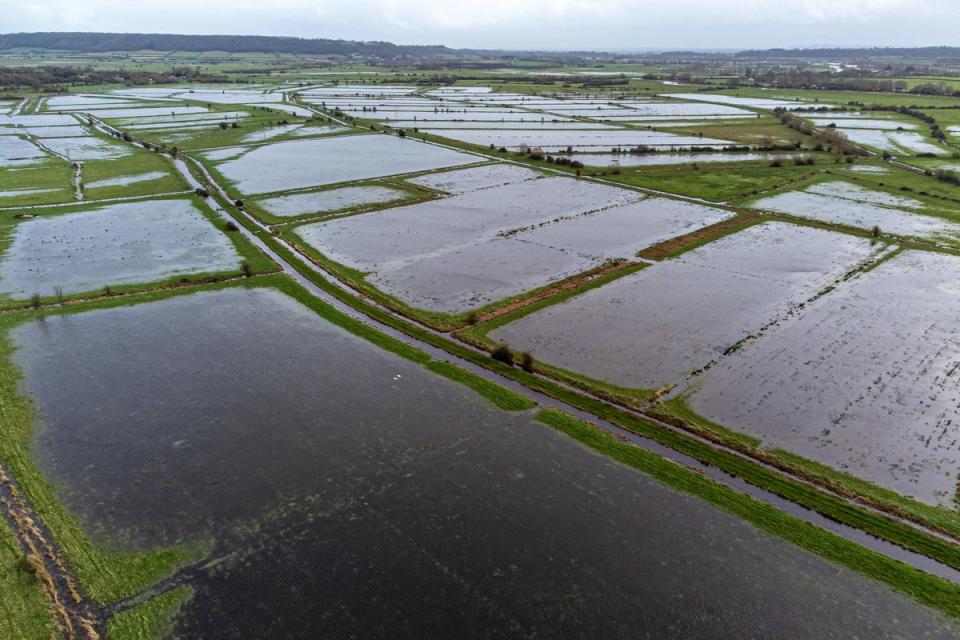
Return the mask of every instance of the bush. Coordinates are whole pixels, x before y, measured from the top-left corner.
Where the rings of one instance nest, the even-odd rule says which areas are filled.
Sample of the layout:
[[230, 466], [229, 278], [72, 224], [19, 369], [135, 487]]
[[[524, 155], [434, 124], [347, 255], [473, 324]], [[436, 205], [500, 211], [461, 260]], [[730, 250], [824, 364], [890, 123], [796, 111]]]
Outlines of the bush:
[[233, 220], [229, 220], [226, 225], [226, 229], [232, 232], [236, 231], [240, 231], [238, 226]]
[[533, 373], [535, 366], [535, 361], [532, 355], [528, 352], [522, 353], [521, 366], [523, 370], [529, 373]]
[[254, 276], [254, 271], [252, 266], [248, 260], [243, 260], [241, 264], [241, 268], [244, 276], [248, 278]]
[[219, 128], [222, 130], [226, 130], [228, 127], [229, 126], [227, 122], [221, 121], [219, 124]]
[[41, 305], [41, 299], [39, 295], [40, 294], [34, 293], [31, 298], [31, 306], [36, 309], [40, 307]]
[[491, 356], [493, 359], [513, 367], [514, 361], [513, 354], [510, 348], [506, 344], [501, 344], [492, 351]]

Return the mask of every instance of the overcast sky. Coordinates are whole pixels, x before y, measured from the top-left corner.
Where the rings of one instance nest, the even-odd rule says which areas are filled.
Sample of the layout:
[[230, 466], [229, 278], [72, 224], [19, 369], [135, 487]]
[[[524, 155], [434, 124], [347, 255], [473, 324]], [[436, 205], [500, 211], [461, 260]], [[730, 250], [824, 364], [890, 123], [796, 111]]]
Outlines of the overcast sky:
[[455, 47], [619, 50], [623, 49], [792, 47], [799, 46], [895, 46], [960, 45], [960, 0], [198, 0], [0, 0], [0, 32], [31, 31], [93, 31], [279, 35], [389, 41], [404, 44], [444, 44]]

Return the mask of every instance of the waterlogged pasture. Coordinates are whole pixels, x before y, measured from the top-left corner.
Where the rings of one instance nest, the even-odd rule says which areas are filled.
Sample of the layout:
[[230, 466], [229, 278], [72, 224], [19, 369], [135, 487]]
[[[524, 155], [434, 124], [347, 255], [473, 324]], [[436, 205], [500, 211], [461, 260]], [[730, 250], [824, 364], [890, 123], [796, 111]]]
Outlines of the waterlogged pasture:
[[120, 158], [131, 154], [130, 149], [122, 144], [99, 137], [93, 136], [81, 136], [79, 137], [53, 138], [44, 138], [41, 143], [56, 153], [74, 161], [104, 160]]
[[238, 192], [245, 194], [266, 193], [399, 174], [423, 171], [477, 162], [479, 157], [414, 141], [390, 136], [372, 134], [287, 141], [254, 147], [220, 150], [213, 156], [209, 152], [202, 154], [210, 161], [225, 156], [230, 158], [215, 163], [215, 169], [231, 183]]
[[689, 373], [706, 365], [743, 338], [784, 315], [875, 253], [869, 240], [817, 229], [780, 223], [767, 223], [746, 229], [521, 318], [491, 332], [490, 337], [532, 354], [540, 360], [601, 380], [632, 388], [655, 389], [679, 382]]
[[509, 164], [493, 164], [482, 166], [427, 174], [410, 179], [406, 182], [453, 194], [460, 194], [486, 188], [516, 183], [539, 178], [542, 174], [527, 168]]
[[954, 637], [956, 626], [888, 589], [761, 532], [742, 521], [594, 453], [523, 414], [502, 413], [464, 388], [348, 334], [275, 290], [232, 288], [139, 305], [54, 317], [21, 325], [11, 332], [25, 392], [34, 398], [42, 425], [31, 449], [68, 507], [100, 544], [123, 548], [209, 540], [211, 561], [186, 574], [194, 595], [178, 612], [173, 635], [192, 638], [253, 637], [461, 637], [464, 629], [482, 629], [485, 637], [548, 636], [635, 638], [638, 623], [650, 636], [828, 638]]
[[516, 233], [513, 237], [524, 242], [542, 245], [600, 259], [631, 259], [641, 249], [722, 221], [733, 216], [732, 212], [721, 209], [664, 198], [649, 198], [636, 203], [603, 209], [595, 213], [572, 218], [561, 223], [543, 225]]
[[532, 148], [539, 147], [545, 150], [561, 150], [571, 147], [577, 149], [627, 147], [643, 145], [671, 149], [681, 149], [693, 146], [704, 147], [720, 147], [733, 144], [727, 141], [705, 137], [680, 135], [664, 132], [622, 129], [608, 129], [584, 131], [568, 130], [518, 130], [422, 129], [426, 133], [437, 135], [472, 144], [484, 146], [494, 145], [516, 149], [523, 145]]
[[21, 299], [36, 293], [46, 296], [53, 296], [57, 286], [67, 294], [96, 290], [106, 286], [151, 282], [183, 274], [229, 271], [239, 269], [240, 259], [228, 238], [211, 224], [189, 199], [166, 199], [112, 204], [78, 212], [46, 214], [36, 218], [16, 222], [11, 231], [11, 242], [0, 258], [0, 294]]
[[258, 206], [271, 215], [281, 217], [292, 217], [315, 213], [331, 212], [365, 205], [382, 204], [406, 199], [410, 194], [399, 189], [380, 186], [361, 186], [359, 187], [344, 187], [315, 192], [295, 193], [255, 201]]
[[832, 105], [808, 102], [779, 99], [745, 97], [703, 92], [705, 93], [667, 93], [662, 96], [676, 99], [707, 102], [760, 109], [770, 109], [781, 108], [789, 110], [813, 106], [830, 108]]
[[760, 209], [851, 226], [868, 230], [876, 226], [883, 232], [956, 243], [960, 235], [960, 224], [938, 217], [914, 212], [913, 208], [925, 210], [924, 203], [915, 200], [869, 190], [844, 183], [823, 183], [808, 188], [803, 191], [788, 191], [753, 201], [750, 206]]
[[50, 157], [46, 152], [26, 139], [15, 135], [0, 135], [0, 160], [4, 168], [28, 166], [37, 164]]
[[957, 492], [960, 451], [955, 425], [960, 421], [960, 389], [957, 354], [960, 349], [960, 337], [954, 320], [960, 311], [960, 257], [935, 253], [907, 251], [843, 285], [793, 319], [728, 358], [704, 376], [689, 401], [698, 412], [726, 426], [761, 437], [765, 446], [782, 448], [867, 479], [875, 483], [932, 504], [951, 504]]
[[550, 177], [482, 189], [443, 199], [362, 215], [322, 222], [297, 228], [297, 235], [328, 258], [353, 269], [373, 273], [368, 279], [380, 288], [410, 304], [441, 312], [456, 313], [540, 286], [598, 265], [598, 259], [555, 248], [530, 244], [507, 236], [524, 228], [561, 220], [642, 199], [639, 193], [562, 177]]

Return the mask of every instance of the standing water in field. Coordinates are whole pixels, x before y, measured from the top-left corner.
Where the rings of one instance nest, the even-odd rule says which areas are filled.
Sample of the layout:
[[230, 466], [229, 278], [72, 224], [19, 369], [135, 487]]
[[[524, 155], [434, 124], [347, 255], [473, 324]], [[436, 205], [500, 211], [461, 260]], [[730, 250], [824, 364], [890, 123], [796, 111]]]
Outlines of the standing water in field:
[[133, 306], [56, 316], [20, 325], [11, 334], [26, 393], [35, 399], [41, 425], [31, 449], [67, 505], [98, 544], [127, 550], [204, 539], [212, 541], [211, 559], [186, 576], [194, 595], [177, 616], [174, 633], [184, 638], [472, 638], [561, 637], [832, 638], [955, 637], [960, 628], [892, 590], [800, 550], [690, 496], [676, 492], [517, 413], [498, 411], [473, 392], [347, 333], [275, 289], [235, 287]]

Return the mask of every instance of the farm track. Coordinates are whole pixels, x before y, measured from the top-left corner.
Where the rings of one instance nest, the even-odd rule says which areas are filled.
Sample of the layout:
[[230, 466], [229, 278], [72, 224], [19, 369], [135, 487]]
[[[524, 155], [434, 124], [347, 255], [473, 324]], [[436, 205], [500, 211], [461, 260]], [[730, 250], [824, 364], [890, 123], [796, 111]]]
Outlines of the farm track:
[[66, 566], [63, 557], [50, 532], [37, 516], [2, 463], [0, 463], [0, 504], [4, 518], [17, 535], [20, 546], [26, 556], [22, 570], [33, 574], [49, 600], [55, 623], [66, 640], [100, 640], [105, 626], [105, 620], [102, 609], [95, 603], [82, 595], [77, 579]]
[[[288, 251], [296, 260], [296, 264], [282, 256], [249, 227], [273, 237], [272, 230], [241, 209], [232, 210], [232, 200], [201, 163], [187, 155], [173, 160], [177, 170], [193, 187], [208, 188], [213, 196], [211, 206], [218, 215], [237, 224], [242, 234], [281, 267], [283, 271], [316, 297], [348, 316], [439, 359], [450, 361], [478, 376], [531, 397], [543, 408], [556, 408], [601, 427], [623, 440], [704, 474], [726, 486], [787, 512], [792, 515], [917, 568], [960, 584], [960, 571], [884, 540], [867, 535], [859, 529], [840, 523], [666, 446], [639, 435], [569, 403], [505, 377], [490, 369], [377, 320], [348, 304], [340, 296], [358, 297], [356, 293], [298, 251]], [[75, 578], [66, 566], [49, 532], [32, 511], [0, 463], [0, 499], [4, 517], [17, 533], [21, 546], [51, 602], [58, 624], [66, 637], [72, 640], [99, 640], [108, 617], [134, 606], [147, 597], [165, 592], [189, 581], [189, 577], [202, 568], [201, 564], [186, 566], [147, 590], [101, 608], [81, 595]], [[598, 400], [665, 430], [677, 432], [843, 500], [852, 506], [884, 516], [943, 540], [956, 541], [940, 532], [906, 518], [901, 518], [797, 476], [720, 443], [647, 414], [596, 398]], [[407, 325], [411, 319], [360, 295], [368, 303]], [[646, 189], [632, 188], [638, 191], [712, 205], [716, 203]], [[333, 294], [317, 285], [304, 271], [323, 279], [341, 295]], [[425, 331], [452, 343], [449, 333], [418, 325], [417, 330]], [[92, 126], [112, 136], [116, 130], [91, 117]], [[456, 341], [461, 346], [486, 357], [486, 351]], [[623, 188], [619, 183], [589, 177], [585, 179]], [[582, 395], [584, 391], [550, 380], [555, 384]], [[190, 170], [191, 164], [204, 179], [200, 182]], [[476, 154], [501, 163], [505, 159]], [[429, 142], [437, 146], [456, 149], [450, 146]], [[523, 163], [506, 161], [524, 167]], [[569, 175], [561, 170], [554, 173]]]

